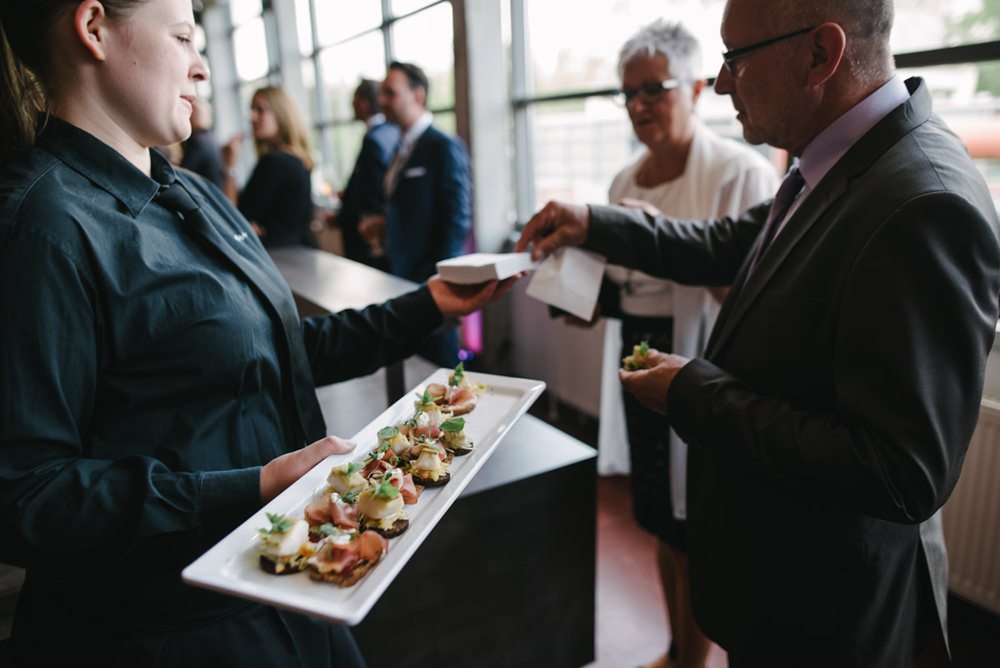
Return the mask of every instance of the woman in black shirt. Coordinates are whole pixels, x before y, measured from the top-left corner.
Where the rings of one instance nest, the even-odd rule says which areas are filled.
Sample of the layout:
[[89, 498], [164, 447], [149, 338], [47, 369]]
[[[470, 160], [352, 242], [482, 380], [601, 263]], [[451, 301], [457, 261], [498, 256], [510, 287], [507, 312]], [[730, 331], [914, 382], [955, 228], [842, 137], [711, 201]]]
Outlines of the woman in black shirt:
[[[310, 173], [314, 165], [310, 153], [305, 125], [293, 101], [282, 89], [270, 86], [257, 90], [253, 96], [251, 106], [251, 120], [258, 160], [250, 177], [236, 200], [238, 208], [249, 221], [265, 246], [272, 247], [296, 245], [316, 246], [310, 227], [313, 213]], [[231, 172], [236, 156], [232, 142], [225, 156]]]
[[433, 278], [417, 290], [381, 305], [300, 322], [287, 287], [247, 222], [217, 190], [195, 174], [177, 172], [150, 147], [181, 141], [188, 135], [195, 84], [209, 73], [193, 45], [194, 19], [190, 0], [42, 0], [0, 5], [0, 53], [16, 55], [1, 67], [0, 138], [0, 383], [0, 561], [27, 568], [9, 644], [14, 665], [208, 665], [355, 666], [364, 664], [348, 632], [342, 627], [186, 586], [180, 582], [180, 570], [327, 455], [354, 447], [326, 433], [314, 386], [361, 375], [413, 353], [420, 341], [447, 316], [477, 309], [508, 287], [491, 284], [466, 292]]

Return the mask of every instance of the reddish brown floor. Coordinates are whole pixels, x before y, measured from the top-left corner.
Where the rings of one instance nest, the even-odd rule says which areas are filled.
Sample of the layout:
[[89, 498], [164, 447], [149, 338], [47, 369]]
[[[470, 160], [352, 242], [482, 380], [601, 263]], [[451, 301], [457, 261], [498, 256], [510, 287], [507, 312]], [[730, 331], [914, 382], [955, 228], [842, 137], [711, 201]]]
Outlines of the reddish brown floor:
[[[597, 616], [596, 661], [592, 666], [599, 668], [614, 668], [643, 665], [663, 653], [668, 644], [669, 631], [656, 568], [653, 537], [639, 528], [632, 519], [628, 477], [599, 477], [598, 486], [596, 612]], [[941, 645], [931, 645], [915, 668], [995, 668], [1000, 666], [1000, 624], [996, 618], [953, 599], [950, 605], [952, 659], [950, 663]], [[705, 668], [727, 668], [725, 651], [715, 647]]]
[[[599, 668], [614, 668], [643, 665], [661, 655], [669, 644], [669, 630], [657, 570], [655, 554], [655, 539], [636, 525], [632, 518], [631, 503], [627, 477], [599, 477], [598, 497], [597, 540], [598, 545], [596, 599], [597, 616], [596, 661], [592, 666]], [[724, 650], [715, 647], [706, 668], [725, 668], [727, 664]]]

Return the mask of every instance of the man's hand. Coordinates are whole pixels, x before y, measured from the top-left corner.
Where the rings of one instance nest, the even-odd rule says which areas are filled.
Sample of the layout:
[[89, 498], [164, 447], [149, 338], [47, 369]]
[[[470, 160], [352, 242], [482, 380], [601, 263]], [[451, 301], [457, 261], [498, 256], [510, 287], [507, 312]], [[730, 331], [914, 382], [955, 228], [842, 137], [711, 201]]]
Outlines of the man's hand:
[[260, 494], [262, 503], [267, 503], [283, 491], [321, 461], [330, 455], [350, 452], [355, 448], [355, 444], [335, 436], [328, 436], [301, 449], [276, 457], [262, 468], [260, 476]]
[[533, 216], [524, 229], [516, 247], [515, 252], [523, 252], [532, 243], [532, 258], [537, 261], [542, 260], [556, 250], [564, 246], [579, 245], [586, 241], [589, 229], [590, 213], [586, 206], [550, 201], [546, 206]]
[[484, 283], [469, 285], [450, 283], [446, 282], [438, 275], [433, 276], [427, 281], [427, 285], [438, 308], [445, 317], [463, 316], [481, 309], [499, 299], [508, 292], [516, 281], [525, 275], [521, 273], [502, 281], [495, 280]]
[[619, 371], [620, 380], [624, 389], [636, 397], [642, 405], [660, 414], [666, 414], [667, 406], [667, 394], [674, 379], [679, 372], [690, 360], [679, 355], [667, 354], [651, 349], [647, 357], [649, 366], [645, 369], [631, 372], [623, 370]]

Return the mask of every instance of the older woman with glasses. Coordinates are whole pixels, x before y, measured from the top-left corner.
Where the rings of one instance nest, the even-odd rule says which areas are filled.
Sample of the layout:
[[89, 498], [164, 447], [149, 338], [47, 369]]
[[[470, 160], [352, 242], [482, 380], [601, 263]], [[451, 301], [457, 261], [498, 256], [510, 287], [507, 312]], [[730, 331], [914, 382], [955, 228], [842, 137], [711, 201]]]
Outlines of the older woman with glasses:
[[[611, 266], [601, 303], [602, 315], [621, 318], [620, 342], [613, 320], [607, 330], [605, 370], [602, 386], [601, 455], [603, 471], [625, 468], [612, 463], [616, 446], [625, 460], [624, 444], [628, 442], [634, 514], [638, 524], [658, 538], [657, 553], [672, 638], [670, 651], [648, 666], [703, 667], [712, 645], [695, 624], [690, 604], [685, 547], [685, 497], [686, 445], [670, 430], [665, 418], [642, 407], [632, 395], [623, 395], [617, 380], [618, 354], [631, 354], [633, 345], [646, 340], [652, 348], [692, 357], [701, 354], [718, 311], [723, 294], [657, 279], [637, 271]], [[657, 209], [675, 217], [697, 219], [735, 215], [773, 195], [777, 185], [776, 171], [750, 147], [717, 137], [698, 120], [694, 109], [706, 82], [695, 77], [700, 67], [699, 45], [693, 36], [680, 24], [657, 21], [643, 28], [624, 45], [618, 58], [623, 98], [635, 135], [645, 148], [615, 177], [609, 192], [610, 201], [651, 210]]]

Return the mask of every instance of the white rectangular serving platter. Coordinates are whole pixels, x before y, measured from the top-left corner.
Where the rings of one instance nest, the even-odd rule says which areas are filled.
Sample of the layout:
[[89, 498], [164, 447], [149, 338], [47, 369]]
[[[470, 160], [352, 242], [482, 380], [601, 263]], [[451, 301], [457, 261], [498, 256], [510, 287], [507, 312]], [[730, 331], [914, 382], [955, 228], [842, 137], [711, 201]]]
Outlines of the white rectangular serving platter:
[[189, 584], [344, 624], [355, 625], [362, 620], [437, 523], [487, 460], [511, 427], [535, 401], [545, 388], [543, 381], [467, 372], [471, 380], [488, 388], [480, 394], [476, 408], [466, 416], [465, 432], [475, 445], [473, 452], [463, 457], [455, 457], [451, 465], [451, 481], [441, 488], [425, 488], [417, 504], [404, 507], [411, 522], [407, 532], [389, 541], [388, 554], [354, 586], [340, 589], [336, 584], [312, 581], [307, 573], [279, 576], [271, 575], [260, 569], [258, 529], [270, 526], [265, 513], [274, 513], [302, 518], [307, 505], [326, 489], [326, 478], [332, 467], [350, 461], [362, 461], [377, 444], [377, 431], [383, 427], [400, 423], [413, 415], [415, 396], [430, 383], [446, 384], [450, 369], [439, 369], [380, 415], [351, 439], [357, 446], [353, 452], [329, 457], [311, 470], [185, 569], [182, 574], [183, 581]]

